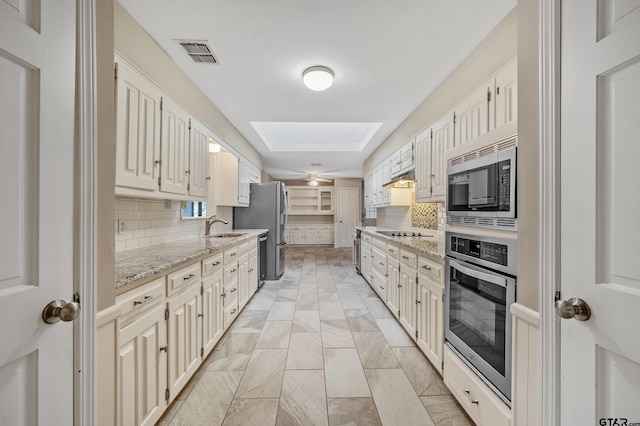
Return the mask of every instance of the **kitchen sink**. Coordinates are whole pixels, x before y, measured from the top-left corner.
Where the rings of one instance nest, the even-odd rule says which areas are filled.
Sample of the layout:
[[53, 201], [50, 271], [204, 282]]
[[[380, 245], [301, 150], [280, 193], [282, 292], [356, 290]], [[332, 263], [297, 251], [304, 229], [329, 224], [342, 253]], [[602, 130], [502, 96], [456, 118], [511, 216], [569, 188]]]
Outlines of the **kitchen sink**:
[[235, 238], [243, 236], [247, 234], [248, 233], [238, 232], [226, 232], [228, 233], [223, 233], [212, 235], [211, 234], [210, 238]]

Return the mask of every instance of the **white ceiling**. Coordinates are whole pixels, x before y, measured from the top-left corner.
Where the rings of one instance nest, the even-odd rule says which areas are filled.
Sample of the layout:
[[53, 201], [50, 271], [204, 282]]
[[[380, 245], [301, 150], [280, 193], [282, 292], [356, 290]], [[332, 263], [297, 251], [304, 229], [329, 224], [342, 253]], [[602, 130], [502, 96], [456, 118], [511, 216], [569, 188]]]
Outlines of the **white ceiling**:
[[[276, 179], [302, 179], [312, 172], [324, 178], [362, 177], [362, 163], [385, 139], [515, 6], [517, 0], [325, 0], [321, 1], [301, 0], [120, 0], [120, 2], [247, 139], [263, 157], [263, 168]], [[327, 66], [335, 72], [334, 85], [324, 92], [314, 92], [302, 85], [302, 71], [314, 65]], [[220, 61], [220, 65], [194, 64], [176, 40], [207, 40]]]

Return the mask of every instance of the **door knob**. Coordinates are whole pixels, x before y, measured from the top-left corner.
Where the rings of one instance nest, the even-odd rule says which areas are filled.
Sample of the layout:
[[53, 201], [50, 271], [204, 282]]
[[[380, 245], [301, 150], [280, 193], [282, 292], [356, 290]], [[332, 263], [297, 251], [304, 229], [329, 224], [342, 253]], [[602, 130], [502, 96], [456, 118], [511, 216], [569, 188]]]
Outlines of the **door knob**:
[[555, 310], [557, 315], [568, 320], [574, 318], [580, 321], [587, 321], [591, 315], [591, 311], [589, 305], [583, 300], [579, 298], [573, 298], [566, 300], [556, 300], [555, 305]]
[[70, 302], [68, 303], [63, 300], [54, 300], [45, 307], [42, 313], [42, 318], [45, 323], [49, 324], [53, 324], [61, 320], [67, 322], [72, 321], [77, 317], [80, 310], [80, 304], [77, 302]]

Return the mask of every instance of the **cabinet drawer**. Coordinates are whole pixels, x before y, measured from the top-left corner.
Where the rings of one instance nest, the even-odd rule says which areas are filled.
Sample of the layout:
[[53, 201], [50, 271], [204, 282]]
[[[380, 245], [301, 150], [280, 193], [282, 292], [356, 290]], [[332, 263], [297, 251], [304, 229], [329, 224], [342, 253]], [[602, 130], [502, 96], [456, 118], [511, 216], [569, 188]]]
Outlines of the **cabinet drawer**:
[[423, 273], [429, 276], [439, 282], [442, 282], [443, 278], [443, 265], [431, 260], [421, 256], [419, 256], [418, 261], [418, 271]]
[[365, 233], [361, 233], [361, 239], [369, 243], [373, 242], [372, 241], [372, 236], [369, 234]]
[[387, 246], [387, 242], [385, 239], [377, 238], [372, 238], [372, 244], [376, 247], [380, 249], [382, 251], [386, 251]]
[[223, 253], [218, 253], [202, 261], [202, 277], [208, 276], [214, 273], [218, 269], [222, 268], [223, 258]]
[[201, 267], [200, 263], [195, 263], [172, 273], [167, 276], [167, 297], [177, 292], [181, 289], [194, 283], [201, 279]]
[[400, 249], [400, 262], [410, 267], [415, 269], [417, 266], [417, 254], [403, 249]]
[[225, 285], [235, 279], [237, 279], [238, 273], [238, 268], [237, 261], [236, 263], [232, 263], [228, 265], [225, 265], [224, 270], [224, 281]]
[[450, 348], [445, 345], [444, 352], [444, 381], [458, 401], [473, 420], [479, 425], [504, 426], [509, 426], [511, 417], [511, 409], [468, 367]]
[[235, 319], [238, 315], [239, 311], [238, 307], [236, 302], [236, 304], [225, 305], [224, 310], [224, 325], [225, 329], [229, 327], [229, 326]]
[[164, 276], [155, 280], [115, 297], [115, 303], [122, 308], [122, 316], [130, 314], [136, 315], [151, 306], [156, 305], [156, 302], [164, 300], [164, 287], [165, 281]]
[[238, 281], [239, 280], [235, 279], [224, 285], [224, 295], [225, 293], [224, 302], [224, 307], [228, 306], [229, 304], [233, 304], [237, 305], [238, 295]]
[[387, 256], [385, 252], [374, 246], [371, 251], [372, 259], [372, 264], [374, 268], [381, 272], [383, 276], [386, 274], [387, 268]]
[[245, 253], [249, 251], [249, 241], [244, 241], [240, 243], [239, 243], [237, 247], [237, 251], [238, 255]]
[[251, 238], [249, 242], [249, 247], [250, 249], [258, 247], [257, 246], [257, 238]]
[[231, 263], [232, 262], [236, 262], [237, 260], [238, 250], [237, 246], [235, 246], [228, 249], [224, 250], [223, 254], [225, 266]]
[[387, 252], [388, 256], [394, 257], [395, 259], [399, 259], [399, 254], [400, 250], [399, 247], [391, 244], [388, 244], [387, 247]]

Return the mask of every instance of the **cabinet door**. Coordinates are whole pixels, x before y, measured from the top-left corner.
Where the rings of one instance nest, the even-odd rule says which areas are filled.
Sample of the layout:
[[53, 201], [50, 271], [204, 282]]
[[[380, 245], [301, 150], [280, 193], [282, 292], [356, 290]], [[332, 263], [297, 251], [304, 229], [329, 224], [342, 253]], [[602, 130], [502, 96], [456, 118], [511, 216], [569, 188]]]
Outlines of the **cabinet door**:
[[371, 286], [378, 295], [382, 301], [386, 301], [388, 294], [388, 286], [387, 277], [374, 267], [371, 267], [371, 278], [372, 276]]
[[118, 425], [154, 425], [161, 416], [167, 405], [165, 394], [167, 387], [167, 352], [160, 349], [166, 347], [167, 334], [164, 303], [144, 313], [137, 319], [119, 331], [117, 394], [118, 416]]
[[442, 374], [443, 350], [444, 339], [443, 336], [444, 330], [443, 321], [444, 317], [443, 300], [443, 289], [442, 285], [435, 282], [423, 274], [419, 274], [419, 280], [417, 300], [418, 301], [417, 318], [417, 344], [436, 369]]
[[390, 193], [390, 189], [382, 187], [383, 185], [391, 180], [390, 167], [389, 163], [385, 162], [382, 166], [379, 173], [380, 177], [379, 178], [379, 189], [380, 193], [379, 198], [379, 205], [390, 205], [391, 203]]
[[209, 136], [210, 132], [200, 123], [192, 119], [191, 126], [189, 156], [189, 168], [188, 172], [189, 182], [188, 187], [189, 195], [203, 198], [207, 197], [210, 178], [209, 169]]
[[401, 263], [400, 282], [401, 280], [400, 295], [400, 312], [399, 319], [401, 324], [413, 339], [415, 335], [416, 327], [416, 277], [416, 270]]
[[424, 199], [428, 199], [431, 195], [431, 186], [430, 170], [431, 156], [429, 150], [431, 138], [431, 129], [429, 128], [419, 134], [415, 139], [416, 149], [415, 172], [416, 176], [415, 189], [415, 199], [419, 202]]
[[259, 276], [258, 278], [257, 248], [252, 248], [249, 253], [249, 299], [257, 290]]
[[319, 213], [328, 214], [334, 213], [334, 209], [333, 206], [334, 202], [333, 195], [333, 187], [327, 188], [322, 188], [320, 187], [318, 191], [318, 209]]
[[290, 238], [291, 244], [296, 244], [300, 245], [301, 244], [305, 244], [305, 231], [303, 230], [291, 230], [290, 233]]
[[453, 146], [454, 138], [454, 134], [453, 113], [448, 113], [437, 120], [432, 126], [433, 136], [431, 140], [430, 159], [430, 180], [431, 198], [443, 200], [446, 192], [446, 164], [445, 153], [448, 147]]
[[238, 182], [239, 174], [239, 163], [238, 158], [230, 152], [219, 152], [215, 154], [216, 160], [216, 171], [215, 182], [216, 188], [215, 193], [217, 201], [217, 205], [226, 206], [238, 206], [239, 186]]
[[498, 74], [495, 79], [495, 92], [492, 101], [493, 106], [492, 111], [495, 116], [495, 120], [490, 120], [490, 130], [500, 127], [517, 119], [517, 63], [514, 62]]
[[158, 188], [160, 149], [160, 106], [162, 94], [158, 88], [124, 63], [118, 63], [116, 120], [117, 124], [116, 155], [116, 168], [115, 185], [119, 186], [154, 191]]
[[250, 166], [243, 161], [244, 160], [239, 160], [238, 189], [238, 203], [244, 205], [248, 205], [250, 198], [250, 172], [251, 174]]
[[400, 277], [399, 266], [399, 262], [395, 257], [388, 256], [387, 265], [387, 289], [388, 287], [386, 303], [388, 307], [395, 316], [398, 317], [399, 303]]
[[189, 122], [189, 117], [185, 110], [175, 102], [166, 96], [162, 103], [161, 159], [161, 178], [160, 191], [183, 195], [187, 195], [188, 181], [189, 151], [189, 139], [190, 135]]
[[223, 314], [223, 270], [221, 267], [212, 272], [214, 273], [203, 280], [203, 288], [202, 309], [203, 317], [202, 336], [204, 353], [202, 357], [206, 357], [213, 349], [215, 345], [220, 339], [224, 333]]
[[394, 177], [400, 173], [402, 168], [401, 154], [401, 150], [398, 150], [392, 154], [389, 158], [388, 160], [388, 164], [390, 168], [390, 176]]
[[245, 253], [240, 255], [238, 259], [238, 309], [241, 311], [246, 304], [250, 296], [249, 293], [249, 253]]
[[401, 172], [404, 172], [414, 167], [414, 148], [415, 140], [413, 139], [406, 143], [400, 150]]
[[455, 133], [455, 146], [459, 146], [487, 132], [488, 130], [488, 96], [489, 86], [483, 85], [461, 101], [454, 109], [456, 114]]
[[361, 273], [364, 278], [371, 284], [371, 272], [372, 264], [371, 251], [371, 245], [364, 242], [361, 242]]
[[168, 353], [168, 386], [170, 395], [169, 404], [175, 398], [200, 365], [201, 361], [201, 332], [198, 319], [202, 305], [200, 292], [201, 288], [201, 282], [190, 287], [180, 294], [170, 299], [166, 305], [169, 312], [168, 327], [169, 344]]

